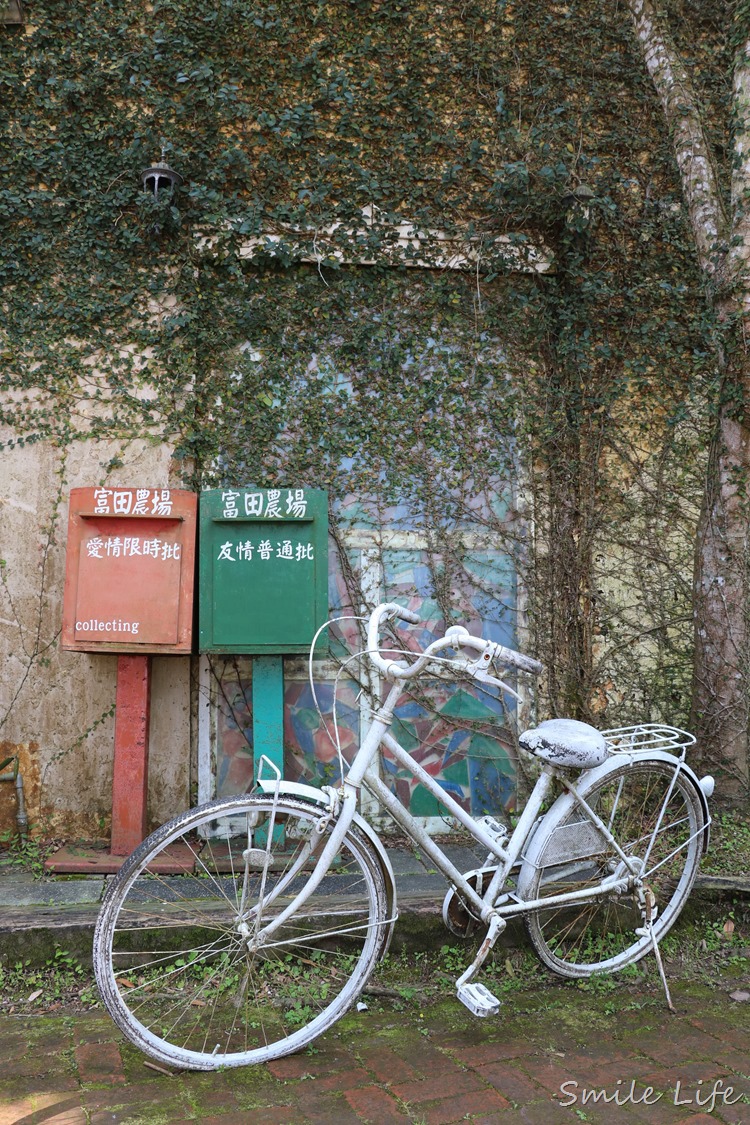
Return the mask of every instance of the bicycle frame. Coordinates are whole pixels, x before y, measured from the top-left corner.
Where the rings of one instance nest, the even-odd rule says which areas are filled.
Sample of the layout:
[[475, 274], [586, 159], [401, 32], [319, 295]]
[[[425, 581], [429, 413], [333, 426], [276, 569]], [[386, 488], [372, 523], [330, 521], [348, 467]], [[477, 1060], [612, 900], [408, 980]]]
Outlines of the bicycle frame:
[[[335, 819], [333, 830], [304, 887], [286, 909], [257, 934], [261, 942], [282, 926], [310, 897], [325, 876], [355, 815], [359, 791], [363, 784], [380, 800], [393, 819], [457, 889], [462, 897], [472, 905], [484, 922], [526, 913], [538, 908], [596, 899], [615, 890], [624, 890], [628, 878], [611, 876], [593, 887], [530, 901], [520, 901], [511, 893], [507, 902], [496, 905], [500, 892], [530, 839], [539, 814], [555, 780], [559, 780], [572, 795], [577, 805], [602, 839], [613, 848], [632, 877], [639, 873], [606, 825], [580, 795], [562, 770], [548, 764], [544, 765], [514, 830], [507, 842], [501, 843], [467, 812], [415, 760], [390, 733], [394, 709], [403, 689], [397, 682], [390, 690], [386, 700], [374, 714], [372, 723], [342, 783], [343, 794], [337, 809], [332, 806], [328, 815]], [[376, 769], [379, 747], [385, 745], [401, 765], [409, 771], [498, 862], [487, 889], [480, 895], [383, 782]], [[683, 760], [676, 759], [675, 776], [683, 766]]]

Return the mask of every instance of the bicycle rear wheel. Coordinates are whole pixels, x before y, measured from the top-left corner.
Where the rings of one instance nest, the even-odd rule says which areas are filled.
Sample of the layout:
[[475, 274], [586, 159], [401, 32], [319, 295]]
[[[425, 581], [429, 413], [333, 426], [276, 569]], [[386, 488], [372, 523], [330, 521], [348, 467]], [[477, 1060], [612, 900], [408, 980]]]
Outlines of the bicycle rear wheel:
[[331, 831], [322, 826], [323, 809], [291, 799], [243, 796], [207, 804], [182, 815], [156, 831], [128, 859], [106, 894], [94, 934], [94, 965], [98, 986], [109, 1013], [126, 1036], [150, 1057], [173, 1066], [204, 1070], [261, 1062], [300, 1050], [333, 1024], [356, 999], [379, 958], [389, 932], [386, 891], [381, 868], [372, 847], [355, 825], [350, 828], [328, 874], [305, 904], [262, 944], [255, 943], [255, 933], [281, 913], [303, 886]]
[[[643, 888], [654, 896], [656, 939], [663, 937], [675, 922], [693, 886], [703, 849], [704, 812], [701, 798], [691, 777], [664, 760], [646, 760], [618, 765], [596, 781], [579, 786], [581, 794], [613, 834], [625, 854], [635, 862]], [[583, 978], [598, 972], [614, 972], [640, 959], [654, 947], [648, 934], [636, 932], [646, 924], [643, 893], [635, 885], [622, 893], [610, 891], [593, 900], [541, 908], [526, 916], [528, 935], [540, 959], [558, 974], [573, 978]], [[554, 805], [538, 830], [544, 835], [534, 839], [530, 859], [520, 872], [518, 887], [519, 897], [528, 901], [595, 887], [607, 876], [627, 877], [627, 866], [577, 806], [566, 796], [556, 815]]]

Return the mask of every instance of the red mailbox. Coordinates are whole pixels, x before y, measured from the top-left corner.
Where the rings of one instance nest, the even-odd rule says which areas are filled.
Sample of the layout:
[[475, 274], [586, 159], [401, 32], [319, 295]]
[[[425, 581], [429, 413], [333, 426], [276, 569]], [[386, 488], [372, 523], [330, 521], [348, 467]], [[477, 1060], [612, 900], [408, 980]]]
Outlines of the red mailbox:
[[150, 653], [190, 653], [192, 644], [193, 596], [197, 495], [187, 491], [167, 489], [105, 488], [80, 488], [71, 490], [62, 635], [62, 649], [87, 652]]
[[48, 862], [57, 871], [91, 870], [92, 862], [102, 871], [116, 871], [125, 856], [144, 839], [147, 829], [147, 792], [151, 654], [191, 653], [197, 501], [196, 493], [170, 489], [101, 487], [72, 489], [70, 497], [62, 637], [64, 650], [118, 654], [114, 746], [111, 855], [95, 857], [60, 852]]

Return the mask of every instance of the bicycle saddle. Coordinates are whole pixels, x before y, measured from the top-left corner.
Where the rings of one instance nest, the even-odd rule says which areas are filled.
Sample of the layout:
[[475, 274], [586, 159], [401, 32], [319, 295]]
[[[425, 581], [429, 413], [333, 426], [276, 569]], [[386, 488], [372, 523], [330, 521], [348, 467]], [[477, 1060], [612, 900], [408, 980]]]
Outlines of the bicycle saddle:
[[587, 769], [599, 765], [606, 760], [609, 754], [608, 746], [603, 736], [592, 726], [586, 723], [569, 719], [553, 719], [542, 722], [535, 728], [525, 731], [519, 738], [520, 745], [537, 757], [555, 766]]

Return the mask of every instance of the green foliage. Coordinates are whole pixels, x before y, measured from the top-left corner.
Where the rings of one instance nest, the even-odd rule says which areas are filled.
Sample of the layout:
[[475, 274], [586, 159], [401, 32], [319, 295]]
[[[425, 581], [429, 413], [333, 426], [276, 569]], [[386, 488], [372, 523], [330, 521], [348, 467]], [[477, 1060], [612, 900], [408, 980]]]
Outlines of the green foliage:
[[711, 837], [709, 850], [702, 864], [702, 870], [707, 874], [745, 877], [750, 870], [750, 823], [747, 817], [738, 812], [726, 812], [714, 817], [711, 827]]
[[18, 961], [13, 964], [0, 964], [0, 1010], [52, 1011], [61, 1007], [90, 1008], [97, 1004], [96, 990], [90, 972], [69, 952], [56, 945], [54, 953], [43, 962], [37, 962], [30, 959]]
[[[127, 441], [168, 441], [186, 485], [297, 483], [329, 488], [335, 502], [358, 497], [357, 518], [378, 527], [395, 503], [408, 505], [413, 526], [430, 531], [444, 561], [431, 579], [449, 617], [451, 582], [462, 567], [461, 527], [483, 506], [487, 542], [512, 555], [527, 581], [532, 647], [548, 663], [550, 706], [584, 717], [609, 709], [611, 720], [686, 715], [689, 690], [690, 561], [712, 380], [711, 338], [685, 226], [670, 148], [624, 19], [590, 0], [561, 5], [472, 0], [457, 7], [342, 0], [256, 4], [105, 0], [90, 9], [49, 0], [35, 5], [25, 35], [0, 31], [0, 98], [10, 141], [0, 157], [2, 328], [0, 335], [0, 417], [9, 444], [117, 439], [123, 446], [107, 470], [127, 462]], [[156, 200], [142, 192], [138, 173], [162, 154], [186, 181], [173, 198]], [[497, 509], [496, 494], [510, 480], [530, 501], [534, 536]], [[712, 20], [686, 4], [700, 25], [694, 61], [715, 102], [721, 97], [705, 62], [716, 37]], [[393, 223], [410, 222], [421, 237], [419, 272], [398, 263]], [[446, 270], [437, 231], [482, 251], [463, 271]], [[510, 250], [541, 246], [553, 266], [547, 273], [520, 272]], [[277, 240], [250, 254], [248, 240], [267, 235]], [[574, 196], [583, 183], [595, 193], [587, 206]], [[361, 209], [375, 207], [378, 221], [367, 227]]]
[[4, 869], [20, 869], [31, 873], [37, 879], [42, 879], [46, 875], [45, 862], [55, 848], [39, 839], [22, 838], [19, 834], [10, 830], [0, 832], [0, 861]]

